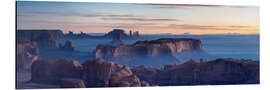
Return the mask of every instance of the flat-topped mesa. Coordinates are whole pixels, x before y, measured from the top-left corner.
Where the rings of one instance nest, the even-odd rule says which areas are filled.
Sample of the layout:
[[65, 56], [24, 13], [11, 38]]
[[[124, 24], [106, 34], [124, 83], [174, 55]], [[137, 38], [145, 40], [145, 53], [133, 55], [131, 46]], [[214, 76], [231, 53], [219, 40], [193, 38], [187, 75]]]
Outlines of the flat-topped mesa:
[[63, 32], [60, 30], [50, 29], [46, 30], [48, 29], [32, 29], [28, 30], [25, 29], [21, 30], [17, 30], [17, 39], [21, 40], [32, 41], [30, 40], [38, 37], [42, 34], [46, 34], [44, 33], [48, 34], [48, 33], [52, 34], [52, 35], [54, 39], [62, 39], [64, 36]]
[[[180, 61], [178, 60], [186, 60], [192, 58], [201, 58], [205, 57], [206, 53], [203, 52], [201, 41], [196, 39], [188, 38], [160, 38], [162, 39], [147, 41], [139, 41], [131, 45], [120, 45], [116, 46], [106, 45], [98, 45], [95, 50], [94, 53], [97, 59], [98, 58], [102, 58], [106, 60], [112, 60], [119, 63], [131, 66], [135, 65], [139, 65], [143, 64], [147, 66], [162, 66], [165, 64], [172, 64], [178, 62]], [[154, 61], [155, 63], [152, 62]]]
[[[173, 52], [181, 52], [187, 50], [185, 51], [190, 50], [194, 50], [192, 51], [197, 50], [202, 51], [202, 44], [200, 40], [191, 38], [160, 38], [160, 39], [148, 41], [147, 40], [145, 41], [139, 41], [134, 44], [136, 46], [142, 46], [151, 45], [149, 46], [158, 45], [167, 45], [172, 51], [175, 50], [177, 50]], [[175, 49], [172, 49], [173, 48]]]
[[116, 36], [120, 36], [119, 35], [123, 37], [121, 38], [127, 38], [128, 36], [123, 29], [114, 29], [103, 36], [113, 38]]

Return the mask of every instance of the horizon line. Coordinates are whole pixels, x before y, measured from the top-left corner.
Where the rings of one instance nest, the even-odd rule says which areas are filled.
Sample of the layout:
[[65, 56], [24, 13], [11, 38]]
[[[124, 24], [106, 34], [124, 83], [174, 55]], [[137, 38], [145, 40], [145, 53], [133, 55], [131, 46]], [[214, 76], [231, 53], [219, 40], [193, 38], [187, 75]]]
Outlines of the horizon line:
[[[176, 34], [172, 33], [139, 33], [142, 35], [149, 35], [160, 34], [175, 35], [225, 35], [223, 34], [232, 35], [252, 35], [257, 34], [258, 35], [261, 33], [211, 33], [197, 34], [192, 33], [188, 32], [185, 32], [183, 33]], [[65, 34], [69, 33], [65, 31], [66, 30], [56, 29], [15, 29], [18, 30], [59, 30]], [[82, 33], [91, 34], [105, 34], [109, 32], [101, 32], [100, 33], [96, 32], [98, 33], [92, 32], [93, 33], [89, 32], [84, 32]], [[76, 32], [72, 31], [70, 32], [77, 33], [79, 34], [81, 32]], [[127, 34], [125, 29], [121, 29], [125, 31], [123, 32]], [[113, 30], [112, 28], [111, 32]]]

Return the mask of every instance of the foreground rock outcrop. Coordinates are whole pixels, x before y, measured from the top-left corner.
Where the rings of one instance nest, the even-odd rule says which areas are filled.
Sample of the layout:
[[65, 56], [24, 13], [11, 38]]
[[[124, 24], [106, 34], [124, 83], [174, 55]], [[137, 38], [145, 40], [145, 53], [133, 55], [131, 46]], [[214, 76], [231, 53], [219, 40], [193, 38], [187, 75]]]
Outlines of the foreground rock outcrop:
[[[111, 60], [118, 63], [130, 66], [139, 65], [143, 64], [147, 66], [160, 67], [166, 64], [180, 63], [184, 60], [196, 57], [197, 58], [202, 58], [207, 56], [207, 54], [203, 51], [202, 46], [202, 44], [200, 40], [188, 38], [160, 38], [162, 39], [147, 41], [139, 41], [134, 44], [130, 45], [120, 45], [116, 46], [106, 45], [98, 45], [95, 50], [94, 53], [97, 59], [98, 58], [102, 58], [106, 60]], [[155, 62], [154, 64], [151, 62]]]
[[140, 78], [140, 79], [145, 81], [151, 85], [156, 85], [155, 82], [155, 78], [154, 78], [156, 74], [162, 71], [161, 69], [154, 68], [150, 68], [143, 65], [133, 68], [132, 69], [133, 74], [134, 74]]
[[61, 88], [86, 88], [84, 83], [83, 80], [77, 79], [65, 78], [67, 79], [62, 79], [60, 85]]
[[128, 87], [151, 86], [164, 86], [199, 85], [217, 85], [240, 84], [260, 84], [259, 65], [259, 61], [245, 60], [238, 60], [230, 58], [216, 59], [217, 60], [207, 61], [201, 60], [200, 62], [195, 60], [190, 60], [182, 64], [176, 65], [171, 64], [169, 65], [165, 65], [164, 68], [157, 68], [147, 67], [142, 65], [131, 69], [127, 66], [122, 65], [109, 61], [105, 61], [99, 58], [97, 59], [87, 60], [81, 65], [77, 62], [73, 60], [67, 59], [41, 60], [35, 61], [32, 66], [31, 82], [42, 83], [50, 83], [58, 85], [63, 88], [73, 88], [96, 87]]
[[17, 48], [16, 46], [17, 51], [16, 56], [17, 54], [16, 62], [17, 60], [17, 69], [20, 70], [30, 70], [31, 68], [32, 63], [37, 60], [38, 60], [38, 58], [37, 54], [39, 53], [39, 49], [38, 49], [36, 44], [34, 43], [27, 42], [22, 40], [18, 40], [17, 43]]
[[115, 62], [105, 62], [104, 60], [100, 59], [96, 59], [92, 60], [89, 60], [83, 63], [83, 78], [85, 81], [87, 87], [108, 87], [106, 86], [113, 87], [117, 87], [121, 86], [124, 87], [137, 86], [141, 86], [141, 83], [139, 78], [133, 74], [130, 68], [129, 67], [114, 63]]
[[211, 61], [203, 61], [199, 62], [194, 60], [191, 60], [179, 65], [172, 65], [171, 64], [169, 68], [164, 68], [164, 69], [157, 72], [151, 72], [153, 74], [149, 74], [150, 72], [144, 72], [152, 70], [151, 68], [137, 69], [133, 69], [134, 74], [140, 77], [143, 77], [139, 79], [148, 81], [156, 85], [166, 86], [171, 85], [205, 85], [203, 84], [210, 85], [214, 85], [235, 84], [259, 84], [259, 61], [243, 60], [239, 60], [228, 58], [224, 58], [226, 59], [219, 59]]
[[31, 75], [31, 82], [46, 83], [58, 83], [62, 80], [60, 79], [69, 78], [81, 78], [82, 73], [82, 67], [77, 61], [70, 59], [51, 59], [46, 60], [39, 60], [34, 62], [32, 66]]

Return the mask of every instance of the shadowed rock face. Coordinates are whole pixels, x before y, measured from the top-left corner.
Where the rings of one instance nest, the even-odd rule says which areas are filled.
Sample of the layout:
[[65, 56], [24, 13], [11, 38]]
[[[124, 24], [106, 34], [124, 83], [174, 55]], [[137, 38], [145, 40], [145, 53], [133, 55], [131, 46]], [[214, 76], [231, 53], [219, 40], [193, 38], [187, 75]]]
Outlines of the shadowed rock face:
[[60, 30], [17, 30], [17, 39], [19, 40], [23, 40], [30, 41], [34, 38], [36, 38], [43, 34], [48, 34], [48, 33], [52, 34], [53, 38], [56, 39], [62, 39], [64, 36], [63, 32]]
[[136, 67], [132, 69], [133, 74], [134, 74], [140, 78], [140, 79], [145, 81], [149, 83], [151, 85], [155, 84], [155, 82], [154, 84], [155, 80], [154, 76], [159, 72], [161, 72], [161, 70], [156, 68], [148, 68], [143, 65]]
[[[163, 38], [161, 39], [149, 41], [139, 41], [132, 45], [120, 45], [116, 46], [104, 45], [98, 45], [95, 50], [94, 53], [97, 58], [102, 58], [106, 60], [112, 60], [118, 63], [130, 66], [138, 65], [142, 65], [143, 64], [149, 66], [160, 67], [164, 65], [165, 64], [172, 64], [176, 62], [181, 62], [182, 59], [188, 59], [194, 57], [196, 57], [201, 58], [206, 56], [206, 54], [202, 49], [202, 45], [200, 40], [188, 38], [174, 38], [176, 39], [170, 38]], [[153, 65], [152, 63], [153, 61], [157, 62]]]
[[64, 35], [62, 31], [60, 30], [17, 30], [17, 40], [22, 40], [27, 41], [36, 42], [39, 48], [58, 48], [58, 43], [57, 45], [56, 39], [60, 39], [64, 38]]
[[143, 69], [135, 69], [131, 71], [133, 71], [135, 75], [139, 76], [139, 77], [143, 76], [145, 77], [139, 79], [149, 81], [147, 80], [152, 80], [151, 83], [158, 85], [164, 86], [171, 85], [200, 85], [207, 84], [207, 85], [211, 84], [215, 85], [226, 84], [258, 84], [259, 82], [259, 61], [237, 60], [229, 58], [225, 58], [227, 59], [219, 59], [211, 61], [205, 62], [198, 62], [194, 60], [191, 60], [182, 64], [174, 66], [171, 65], [170, 67], [155, 73], [147, 78], [148, 73], [143, 71], [149, 70], [151, 70], [147, 68]]
[[114, 38], [116, 36], [121, 36], [122, 38], [126, 38], [129, 36], [123, 31], [125, 30], [119, 29], [113, 29], [113, 31], [111, 31], [106, 34], [105, 33], [105, 37]]
[[53, 59], [49, 60], [50, 59], [46, 60], [39, 60], [34, 62], [32, 66], [31, 75], [31, 80], [32, 82], [45, 83], [59, 83], [61, 79], [66, 78], [80, 78], [81, 76], [82, 67], [77, 61], [70, 59]]
[[74, 51], [75, 49], [75, 44], [71, 41], [67, 40], [65, 43], [65, 45], [61, 47], [61, 50], [68, 51]]
[[34, 42], [37, 42], [39, 48], [58, 48], [59, 47], [55, 39], [54, 38], [52, 33], [43, 33], [41, 34], [35, 38], [30, 39]]
[[17, 59], [16, 57], [17, 63], [17, 69], [19, 70], [23, 69], [21, 70], [27, 70], [31, 69], [31, 67], [32, 63], [38, 59], [38, 58], [37, 54], [39, 53], [39, 49], [38, 49], [36, 44], [34, 43], [26, 42], [22, 40], [18, 40], [17, 43], [17, 51], [16, 55], [17, 53]]
[[109, 86], [113, 87], [126, 86], [141, 86], [140, 79], [133, 75], [132, 71], [126, 66], [121, 65], [113, 62], [105, 62], [104, 60], [100, 59], [95, 59], [93, 60], [89, 60], [83, 63], [83, 70], [84, 68], [83, 74], [83, 78], [85, 81], [87, 87], [102, 87]]
[[205, 85], [244, 84], [259, 84], [259, 61], [243, 60], [237, 60], [229, 58], [224, 59], [218, 59], [211, 61], [202, 61], [190, 60], [182, 64], [176, 65], [165, 65], [163, 69], [151, 68], [143, 66], [144, 65], [134, 68], [130, 69], [129, 67], [100, 59], [96, 59], [90, 60], [85, 61], [82, 66], [75, 61], [67, 59], [43, 60], [39, 60], [34, 62], [32, 66], [32, 82], [45, 83], [45, 82], [49, 83], [60, 84], [61, 87], [70, 88], [96, 87], [121, 87], [152, 86], [158, 86], [191, 85]]
[[86, 88], [84, 83], [83, 80], [78, 79], [74, 79], [66, 78], [67, 79], [62, 79], [60, 85], [61, 88]]

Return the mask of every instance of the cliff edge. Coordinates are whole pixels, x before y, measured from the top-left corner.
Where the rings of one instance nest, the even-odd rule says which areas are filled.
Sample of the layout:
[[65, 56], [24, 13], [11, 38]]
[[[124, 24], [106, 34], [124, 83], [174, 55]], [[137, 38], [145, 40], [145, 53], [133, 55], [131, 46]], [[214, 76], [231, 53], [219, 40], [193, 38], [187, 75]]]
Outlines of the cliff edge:
[[[106, 60], [114, 61], [118, 63], [130, 66], [141, 65], [151, 66], [156, 67], [162, 66], [165, 64], [181, 63], [192, 58], [196, 59], [205, 57], [207, 55], [203, 50], [201, 41], [197, 39], [187, 38], [161, 38], [161, 39], [146, 41], [138, 41], [135, 43], [131, 45], [120, 45], [116, 46], [106, 45], [98, 45], [94, 51], [93, 53], [95, 54], [96, 58], [102, 58]], [[152, 62], [154, 61], [155, 63]]]

